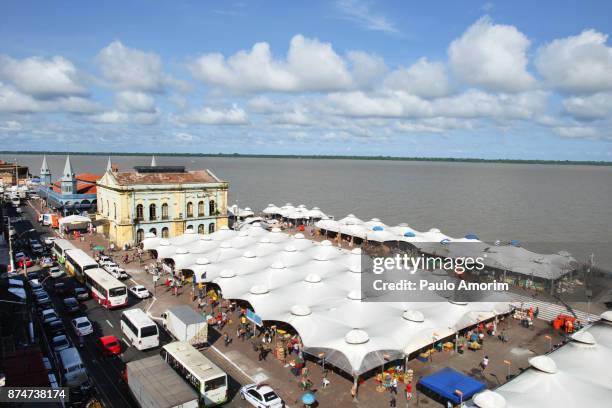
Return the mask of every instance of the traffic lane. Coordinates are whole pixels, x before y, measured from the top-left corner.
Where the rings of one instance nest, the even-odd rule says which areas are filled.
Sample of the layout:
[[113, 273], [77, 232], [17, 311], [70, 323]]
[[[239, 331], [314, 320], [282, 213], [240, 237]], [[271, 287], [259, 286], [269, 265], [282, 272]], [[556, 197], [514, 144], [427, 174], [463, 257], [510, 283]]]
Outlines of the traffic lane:
[[[59, 314], [65, 324], [67, 335], [78, 349], [90, 377], [97, 391], [97, 395], [108, 407], [117, 407], [121, 406], [132, 407], [137, 407], [128, 391], [127, 386], [121, 379], [123, 364], [118, 357], [102, 357], [98, 341], [99, 337], [111, 334], [100, 322], [90, 319], [95, 332], [83, 337], [83, 347], [79, 346], [80, 342], [71, 324], [71, 320], [78, 316], [97, 316], [99, 321], [104, 315], [107, 310], [92, 300], [81, 302], [81, 311], [72, 315], [66, 314], [63, 309], [62, 296], [54, 295], [53, 300], [55, 309]], [[57, 282], [63, 282], [68, 285], [72, 281], [71, 277], [53, 280]]]

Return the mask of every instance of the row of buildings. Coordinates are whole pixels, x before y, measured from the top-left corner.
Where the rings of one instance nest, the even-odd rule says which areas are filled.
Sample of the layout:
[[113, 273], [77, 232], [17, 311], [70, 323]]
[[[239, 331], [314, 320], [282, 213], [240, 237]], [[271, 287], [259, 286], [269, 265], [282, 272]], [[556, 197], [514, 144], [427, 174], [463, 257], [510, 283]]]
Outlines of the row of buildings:
[[165, 166], [157, 165], [154, 157], [149, 166], [137, 166], [128, 170], [121, 170], [109, 160], [105, 173], [101, 176], [87, 173], [75, 174], [69, 157], [67, 156], [62, 176], [54, 182], [45, 157], [44, 156], [40, 174], [39, 194], [48, 207], [65, 215], [85, 212], [89, 212], [98, 231], [102, 233], [118, 246], [131, 245], [141, 242], [147, 233], [162, 237], [177, 237], [190, 228], [201, 234], [211, 233], [228, 224], [227, 211], [228, 182], [221, 180], [210, 170], [187, 170], [182, 166]]

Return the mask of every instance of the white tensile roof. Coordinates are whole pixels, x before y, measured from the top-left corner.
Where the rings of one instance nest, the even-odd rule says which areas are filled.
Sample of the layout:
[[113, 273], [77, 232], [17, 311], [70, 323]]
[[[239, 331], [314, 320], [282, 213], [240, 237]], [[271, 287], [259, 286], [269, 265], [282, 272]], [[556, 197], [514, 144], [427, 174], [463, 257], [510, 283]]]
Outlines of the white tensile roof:
[[486, 391], [474, 396], [472, 407], [514, 407], [518, 408], [537, 407], [541, 408], [566, 407], [581, 407], [600, 408], [609, 407], [612, 400], [612, 372], [609, 366], [612, 359], [612, 323], [602, 321], [571, 335], [572, 341], [546, 356], [538, 356], [530, 359], [531, 367], [507, 383], [493, 391]]
[[328, 241], [317, 243], [299, 235], [293, 236], [277, 231], [266, 231], [256, 223], [238, 232], [219, 230], [209, 235], [188, 234], [171, 239], [145, 238], [143, 247], [157, 251], [158, 258], [170, 258], [181, 268], [192, 270], [197, 280], [218, 283], [224, 297], [248, 301], [263, 320], [282, 321], [292, 325], [300, 335], [307, 353], [315, 355], [325, 351], [326, 361], [351, 374], [360, 374], [378, 366], [390, 359], [401, 358], [404, 354], [416, 351], [432, 342], [435, 335], [440, 338], [477, 322], [508, 310], [508, 304], [488, 302], [459, 305], [450, 303], [442, 297], [436, 302], [393, 303], [389, 302], [365, 302], [361, 290], [361, 249], [349, 251], [334, 246]]

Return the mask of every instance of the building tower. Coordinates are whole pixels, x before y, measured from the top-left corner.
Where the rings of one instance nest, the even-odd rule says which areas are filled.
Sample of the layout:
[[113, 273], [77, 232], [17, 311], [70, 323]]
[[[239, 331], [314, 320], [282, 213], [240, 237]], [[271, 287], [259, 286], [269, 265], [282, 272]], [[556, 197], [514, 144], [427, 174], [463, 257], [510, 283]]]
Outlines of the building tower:
[[61, 194], [77, 194], [77, 182], [76, 177], [71, 164], [69, 154], [66, 159], [65, 165], [61, 179], [60, 178], [61, 184]]
[[45, 186], [50, 186], [51, 184], [51, 173], [47, 163], [46, 156], [47, 155], [44, 155], [42, 165], [40, 171], [40, 183]]
[[152, 167], [156, 167], [156, 160], [154, 154], [152, 157], [150, 166]]
[[111, 158], [109, 155], [106, 169], [106, 172], [112, 172], [112, 167]]

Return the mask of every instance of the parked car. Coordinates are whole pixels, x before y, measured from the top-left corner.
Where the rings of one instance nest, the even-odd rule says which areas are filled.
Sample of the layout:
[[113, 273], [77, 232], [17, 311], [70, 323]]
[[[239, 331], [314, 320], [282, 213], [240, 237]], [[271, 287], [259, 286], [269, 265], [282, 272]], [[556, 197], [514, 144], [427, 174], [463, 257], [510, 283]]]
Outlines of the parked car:
[[38, 280], [40, 277], [38, 272], [28, 272], [26, 276], [29, 281], [36, 280]]
[[44, 287], [42, 285], [38, 280], [34, 279], [34, 280], [29, 281], [30, 287], [33, 293], [39, 292], [40, 291], [44, 291]]
[[71, 314], [78, 313], [80, 310], [80, 306], [78, 302], [75, 298], [71, 297], [63, 299], [63, 304], [64, 310], [66, 313]]
[[60, 296], [63, 296], [69, 293], [69, 289], [68, 288], [64, 282], [56, 282], [58, 283], [54, 283], [53, 288], [54, 293]]
[[43, 324], [49, 322], [53, 320], [59, 319], [59, 317], [54, 309], [50, 308], [46, 309], [41, 312], [41, 318], [43, 322]]
[[150, 296], [150, 292], [142, 285], [136, 285], [132, 287], [129, 290], [133, 295], [140, 299], [144, 299], [149, 297]]
[[46, 291], [42, 290], [34, 292], [34, 295], [36, 299], [36, 304], [41, 305], [51, 303], [51, 300]]
[[104, 336], [99, 338], [99, 344], [101, 351], [102, 355], [108, 356], [117, 355], [121, 353], [121, 347], [117, 339], [114, 335]]
[[104, 268], [109, 274], [115, 278], [120, 280], [129, 278], [129, 276], [124, 269], [118, 266], [113, 267], [111, 266], [105, 266]]
[[65, 332], [65, 327], [63, 323], [60, 319], [56, 319], [45, 324], [44, 326], [48, 337], [52, 337], [60, 334], [64, 334]]
[[14, 256], [17, 261], [19, 261], [19, 260], [27, 257], [25, 253], [23, 252], [17, 252]]
[[76, 299], [79, 300], [85, 300], [89, 299], [89, 294], [87, 290], [85, 288], [81, 287], [75, 287], [73, 290], [73, 294]]
[[53, 245], [54, 241], [55, 241], [55, 237], [49, 236], [50, 237], [45, 237], [43, 242], [47, 245], [49, 246]]
[[100, 255], [99, 259], [100, 259], [99, 263], [101, 264], [105, 262], [113, 262], [111, 258], [108, 256], [104, 255]]
[[285, 405], [283, 401], [270, 386], [263, 384], [251, 384], [243, 386], [240, 390], [240, 397], [251, 405], [260, 408], [279, 408]]
[[83, 336], [88, 335], [93, 333], [93, 327], [91, 323], [87, 317], [82, 316], [71, 320], [71, 324], [77, 336]]
[[44, 248], [43, 247], [40, 243], [36, 242], [35, 243], [31, 243], [30, 246], [31, 249], [34, 254], [41, 254], [44, 252]]
[[19, 268], [28, 268], [33, 266], [34, 264], [34, 263], [30, 258], [26, 257], [18, 260], [18, 264], [17, 262]]
[[50, 277], [54, 278], [58, 278], [64, 275], [64, 271], [57, 267], [58, 266], [49, 268], [48, 273]]
[[68, 338], [65, 334], [61, 334], [52, 338], [51, 345], [55, 353], [59, 353], [59, 352], [72, 346]]
[[100, 261], [99, 264], [102, 268], [106, 269], [107, 268], [117, 268], [120, 266], [111, 260], [103, 260], [105, 261]]

